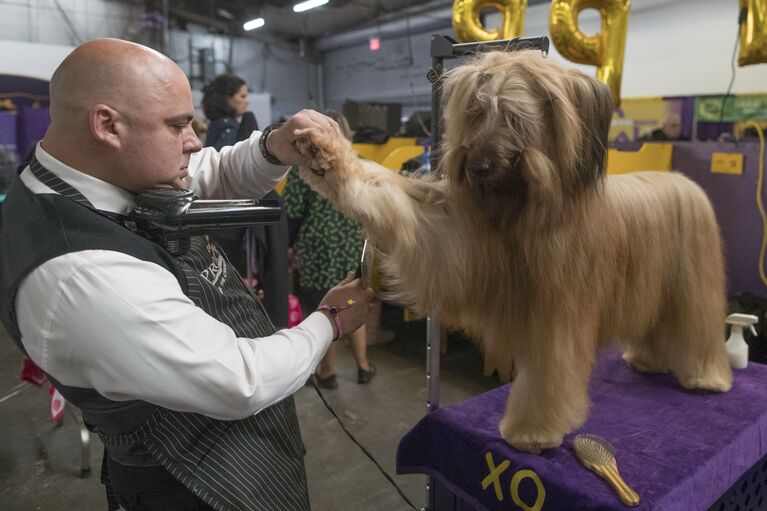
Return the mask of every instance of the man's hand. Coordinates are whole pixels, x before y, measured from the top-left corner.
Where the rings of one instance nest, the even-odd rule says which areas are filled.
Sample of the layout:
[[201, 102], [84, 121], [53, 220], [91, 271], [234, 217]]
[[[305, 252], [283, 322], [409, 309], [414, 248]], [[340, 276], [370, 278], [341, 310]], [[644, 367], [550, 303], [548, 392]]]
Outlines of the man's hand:
[[290, 118], [279, 128], [271, 132], [267, 140], [267, 150], [286, 165], [296, 165], [305, 160], [296, 149], [293, 143], [301, 131], [310, 128], [320, 131], [324, 136], [344, 138], [338, 124], [332, 119], [316, 111], [306, 109], [299, 112]]
[[[367, 319], [370, 303], [374, 295], [373, 290], [362, 286], [360, 279], [354, 279], [354, 272], [349, 272], [346, 278], [327, 292], [320, 305], [328, 305], [340, 309], [338, 313], [341, 319], [344, 335], [353, 332], [363, 325]], [[333, 326], [335, 337], [339, 337], [335, 321], [330, 312], [326, 310], [321, 310], [330, 320]], [[351, 306], [344, 308], [352, 301]]]

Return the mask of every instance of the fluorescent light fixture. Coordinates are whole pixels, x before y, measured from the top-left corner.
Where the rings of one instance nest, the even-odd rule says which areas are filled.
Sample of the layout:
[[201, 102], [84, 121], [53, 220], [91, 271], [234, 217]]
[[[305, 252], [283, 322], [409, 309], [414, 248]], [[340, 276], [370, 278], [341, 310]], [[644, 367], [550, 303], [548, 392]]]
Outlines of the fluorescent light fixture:
[[293, 6], [293, 12], [301, 12], [305, 11], [327, 4], [330, 0], [308, 0], [303, 2], [302, 2]]
[[245, 31], [249, 31], [264, 26], [265, 22], [264, 18], [257, 18], [244, 23], [243, 28]]

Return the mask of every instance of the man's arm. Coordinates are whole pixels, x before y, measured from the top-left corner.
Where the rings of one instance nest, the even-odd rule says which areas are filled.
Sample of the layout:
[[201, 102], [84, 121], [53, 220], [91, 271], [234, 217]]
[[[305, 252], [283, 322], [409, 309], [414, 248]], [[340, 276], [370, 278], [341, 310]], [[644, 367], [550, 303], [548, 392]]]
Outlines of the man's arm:
[[254, 131], [249, 139], [239, 142], [233, 146], [227, 146], [218, 151], [211, 146], [191, 155], [188, 169], [189, 174], [186, 179], [187, 187], [203, 198], [212, 199], [260, 198], [275, 187], [290, 167], [268, 163], [260, 152], [259, 145], [260, 131]]
[[335, 334], [331, 321], [321, 312], [311, 314], [298, 326], [260, 339], [238, 338], [231, 328], [205, 313], [183, 294], [175, 278], [163, 268], [117, 252], [94, 250], [64, 255], [47, 262], [32, 272], [24, 281], [17, 296], [16, 307], [23, 343], [31, 358], [64, 385], [93, 388], [106, 397], [118, 401], [138, 399], [176, 410], [200, 413], [221, 419], [239, 419], [278, 402], [301, 388], [325, 352]]
[[335, 121], [313, 110], [302, 110], [292, 117], [277, 129], [272, 130], [266, 140], [265, 147], [270, 156], [285, 165], [276, 165], [267, 161], [258, 144], [263, 132], [254, 131], [248, 139], [218, 151], [212, 148], [205, 148], [199, 152], [192, 154], [188, 169], [187, 187], [202, 197], [214, 199], [231, 198], [259, 198], [275, 187], [287, 172], [290, 165], [297, 164], [303, 160], [294, 145], [298, 133], [310, 128], [326, 136], [341, 136], [340, 131]]

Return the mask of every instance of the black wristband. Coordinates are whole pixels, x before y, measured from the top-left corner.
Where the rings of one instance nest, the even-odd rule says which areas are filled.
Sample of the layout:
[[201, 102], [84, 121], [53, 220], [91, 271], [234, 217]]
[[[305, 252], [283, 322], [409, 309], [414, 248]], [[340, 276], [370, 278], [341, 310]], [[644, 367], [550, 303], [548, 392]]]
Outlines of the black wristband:
[[267, 140], [271, 132], [281, 126], [280, 124], [273, 124], [266, 127], [263, 131], [259, 139], [259, 148], [262, 155], [266, 161], [272, 164], [277, 165], [286, 165], [282, 162], [268, 150], [267, 145]]

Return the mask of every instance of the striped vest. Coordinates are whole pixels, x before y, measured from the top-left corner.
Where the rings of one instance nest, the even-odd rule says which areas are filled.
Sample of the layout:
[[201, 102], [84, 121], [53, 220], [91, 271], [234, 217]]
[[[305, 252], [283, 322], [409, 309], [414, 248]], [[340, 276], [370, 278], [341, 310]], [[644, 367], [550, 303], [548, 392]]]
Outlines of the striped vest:
[[[115, 402], [105, 398], [92, 389], [68, 387], [50, 379], [67, 400], [80, 408], [89, 427], [98, 433], [109, 456], [119, 463], [135, 465], [161, 465], [194, 494], [216, 510], [280, 511], [309, 510], [309, 505], [303, 457], [305, 452], [301, 439], [293, 398], [288, 398], [246, 419], [231, 421], [218, 420], [196, 413], [177, 412], [139, 401]], [[114, 250], [162, 266], [175, 276], [185, 294], [199, 307], [218, 320], [230, 326], [238, 337], [258, 338], [271, 335], [275, 330], [258, 301], [207, 236], [194, 237], [189, 253], [174, 258], [158, 245], [133, 233], [110, 214], [98, 211], [78, 192], [33, 160], [31, 167], [33, 174], [58, 194], [34, 194], [17, 178], [3, 204], [3, 224], [0, 233], [0, 316], [6, 328], [23, 351], [13, 305], [18, 287], [23, 278], [45, 261], [67, 253], [92, 249]]]

